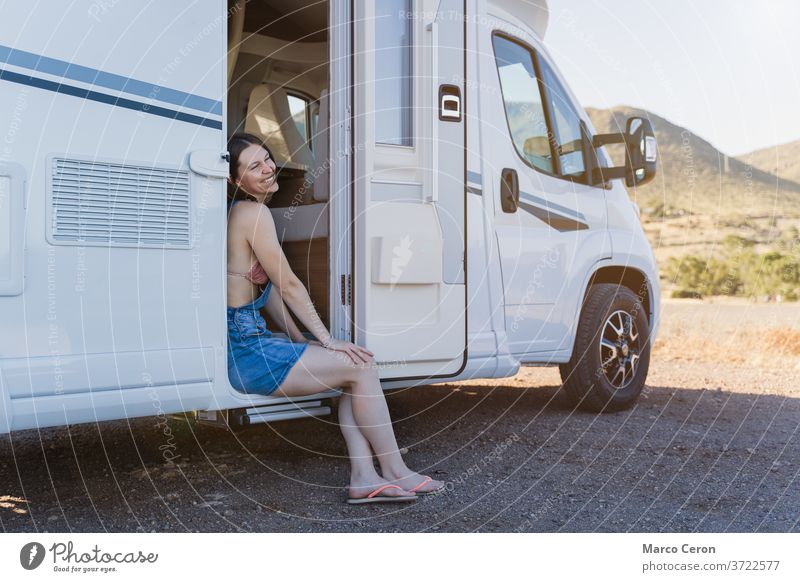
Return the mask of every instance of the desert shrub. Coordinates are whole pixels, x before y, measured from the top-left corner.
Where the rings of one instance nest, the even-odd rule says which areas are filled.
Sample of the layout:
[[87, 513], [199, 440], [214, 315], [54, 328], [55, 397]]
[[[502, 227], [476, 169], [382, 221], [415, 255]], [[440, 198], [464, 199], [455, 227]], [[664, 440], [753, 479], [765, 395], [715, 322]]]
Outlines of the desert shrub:
[[796, 225], [793, 225], [781, 233], [781, 235], [776, 242], [776, 248], [791, 253], [797, 253], [800, 248], [800, 231]]
[[671, 293], [671, 298], [687, 298], [702, 299], [703, 295], [696, 290], [680, 289], [674, 289]]
[[741, 292], [743, 284], [737, 269], [726, 261], [715, 259], [705, 259], [691, 254], [680, 258], [671, 258], [666, 267], [666, 274], [676, 285], [678, 289], [696, 293], [702, 296], [709, 295], [737, 295]]
[[775, 249], [758, 254], [751, 244], [742, 244], [741, 237], [728, 237], [723, 241], [721, 257], [705, 258], [694, 255], [688, 255], [678, 258], [672, 257], [666, 265], [665, 274], [675, 285], [678, 293], [696, 293], [704, 296], [711, 295], [744, 296], [750, 297], [768, 295], [773, 296], [780, 295], [790, 301], [796, 300], [800, 294], [800, 265], [795, 255], [783, 253]]
[[751, 247], [754, 247], [756, 243], [755, 241], [746, 237], [738, 236], [740, 235], [729, 234], [722, 239], [721, 243], [722, 247], [728, 250], [739, 249]]
[[658, 199], [647, 198], [642, 200], [640, 206], [642, 215], [649, 219], [662, 219], [680, 216], [691, 215], [689, 211], [683, 208], [677, 207]]

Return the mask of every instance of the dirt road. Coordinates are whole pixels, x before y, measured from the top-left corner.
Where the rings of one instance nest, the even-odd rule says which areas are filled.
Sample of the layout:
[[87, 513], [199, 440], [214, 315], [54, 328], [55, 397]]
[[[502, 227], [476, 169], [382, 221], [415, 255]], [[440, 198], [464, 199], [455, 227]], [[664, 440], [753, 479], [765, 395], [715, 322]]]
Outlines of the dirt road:
[[344, 444], [333, 416], [256, 427], [238, 435], [175, 422], [166, 427], [155, 418], [24, 432], [0, 438], [0, 521], [3, 531], [54, 532], [81, 531], [349, 531], [616, 532], [623, 531], [799, 532], [800, 528], [800, 396], [794, 362], [773, 366], [654, 357], [647, 387], [634, 409], [600, 416], [571, 410], [557, 393], [560, 383], [556, 368], [526, 368], [515, 378], [432, 386], [387, 394], [391, 412], [409, 466], [448, 482], [446, 493], [407, 505], [348, 506], [344, 502], [348, 473]]

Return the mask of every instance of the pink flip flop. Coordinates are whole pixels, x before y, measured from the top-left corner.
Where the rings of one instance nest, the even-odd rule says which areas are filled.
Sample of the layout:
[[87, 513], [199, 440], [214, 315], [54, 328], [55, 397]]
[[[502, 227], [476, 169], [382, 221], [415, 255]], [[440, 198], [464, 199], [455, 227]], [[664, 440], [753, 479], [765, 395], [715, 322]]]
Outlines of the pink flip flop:
[[433, 480], [430, 476], [424, 476], [425, 478], [423, 481], [413, 488], [408, 491], [413, 492], [419, 495], [429, 495], [436, 494], [442, 491], [445, 487], [444, 485], [436, 489], [429, 491], [419, 491], [417, 490]]
[[391, 484], [385, 484], [370, 493], [367, 497], [361, 498], [352, 498], [348, 497], [347, 502], [349, 504], [385, 503], [388, 502], [407, 502], [417, 500], [417, 495], [407, 496], [396, 496], [378, 495], [386, 489], [391, 488], [403, 489], [401, 487]]

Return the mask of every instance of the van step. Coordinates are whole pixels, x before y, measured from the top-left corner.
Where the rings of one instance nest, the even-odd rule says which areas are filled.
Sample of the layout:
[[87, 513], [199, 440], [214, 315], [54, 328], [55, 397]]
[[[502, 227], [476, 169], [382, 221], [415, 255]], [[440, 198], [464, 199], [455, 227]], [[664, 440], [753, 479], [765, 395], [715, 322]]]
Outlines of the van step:
[[[330, 404], [331, 398], [341, 395], [341, 390], [329, 390], [321, 393], [289, 399], [285, 398], [273, 398], [274, 402], [250, 407], [211, 411], [203, 410], [194, 411], [191, 419], [200, 424], [210, 425], [229, 430], [238, 430], [251, 425], [273, 422], [277, 421], [329, 415], [332, 410]], [[186, 415], [178, 415], [184, 420]]]
[[242, 422], [244, 426], [262, 423], [272, 422], [282, 420], [296, 419], [311, 416], [323, 416], [331, 413], [331, 408], [327, 406], [320, 406], [318, 407], [303, 407], [295, 410], [279, 411], [271, 411], [258, 414], [246, 415], [242, 417]]

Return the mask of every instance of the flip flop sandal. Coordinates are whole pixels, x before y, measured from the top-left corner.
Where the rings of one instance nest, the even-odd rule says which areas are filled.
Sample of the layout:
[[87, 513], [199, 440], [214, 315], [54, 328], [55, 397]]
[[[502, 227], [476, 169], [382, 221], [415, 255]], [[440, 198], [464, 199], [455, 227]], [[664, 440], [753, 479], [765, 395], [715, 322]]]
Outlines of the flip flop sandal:
[[423, 481], [413, 488], [408, 491], [413, 492], [417, 495], [432, 495], [440, 493], [445, 487], [444, 485], [436, 489], [429, 491], [418, 491], [419, 488], [434, 480], [428, 476], [424, 476], [425, 478]]
[[418, 498], [416, 495], [408, 496], [395, 496], [379, 495], [383, 490], [390, 488], [402, 489], [401, 487], [391, 484], [386, 484], [371, 492], [367, 497], [361, 498], [352, 498], [348, 497], [347, 502], [349, 504], [385, 503], [390, 502], [407, 502], [414, 501]]

